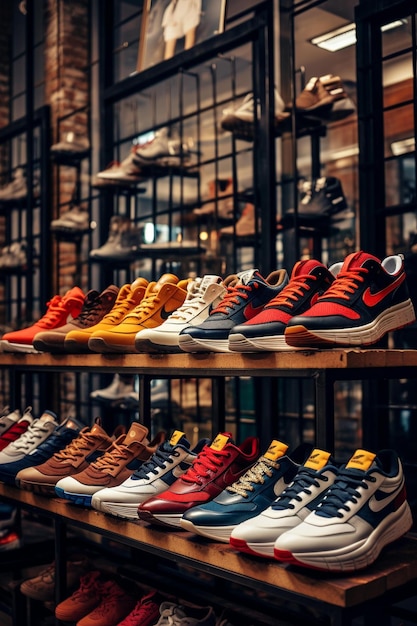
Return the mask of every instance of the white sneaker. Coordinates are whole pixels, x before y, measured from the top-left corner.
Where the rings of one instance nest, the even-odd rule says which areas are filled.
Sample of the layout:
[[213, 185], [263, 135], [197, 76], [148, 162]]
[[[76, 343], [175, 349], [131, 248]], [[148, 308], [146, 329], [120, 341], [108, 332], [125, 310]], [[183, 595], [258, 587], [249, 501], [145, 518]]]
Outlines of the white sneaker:
[[163, 492], [181, 475], [189, 468], [199, 452], [209, 441], [203, 438], [191, 451], [190, 445], [183, 432], [175, 430], [169, 441], [163, 442], [149, 460], [147, 461], [120, 485], [116, 487], [103, 489], [93, 495], [91, 504], [94, 509], [112, 514], [119, 517], [130, 519], [138, 519], [137, 511], [139, 504], [153, 496]]
[[394, 450], [383, 450], [376, 454], [359, 448], [339, 472], [336, 479], [321, 501], [301, 524], [281, 535], [275, 542], [274, 555], [277, 560], [323, 571], [346, 572], [359, 570], [373, 563], [377, 558], [384, 547], [400, 538], [409, 531], [413, 523], [411, 510], [406, 498], [405, 481], [401, 462]]
[[122, 378], [117, 372], [113, 378], [112, 382], [106, 388], [95, 390], [90, 393], [90, 398], [100, 401], [111, 402], [125, 398], [134, 392], [134, 386], [131, 380], [127, 381]]
[[89, 212], [81, 206], [74, 205], [57, 219], [51, 221], [50, 225], [52, 232], [77, 233], [81, 233], [89, 231], [91, 229]]
[[[221, 127], [225, 130], [239, 133], [243, 135], [247, 134], [248, 139], [253, 139], [255, 118], [255, 109], [256, 111], [256, 118], [259, 120], [261, 116], [261, 112], [259, 99], [255, 100], [254, 93], [248, 93], [241, 104], [236, 108], [233, 107], [224, 109], [221, 121]], [[290, 113], [284, 110], [285, 105], [278, 91], [275, 89], [275, 123], [279, 124], [290, 118]]]
[[179, 335], [182, 329], [190, 325], [199, 324], [207, 318], [211, 309], [217, 306], [226, 293], [226, 288], [221, 277], [214, 275], [207, 275], [202, 278], [197, 278], [188, 284], [186, 298], [182, 306], [177, 309], [159, 326], [153, 329], [143, 329], [136, 334], [135, 343], [136, 350], [140, 352], [183, 352], [179, 346]]
[[239, 524], [231, 533], [230, 542], [231, 546], [243, 552], [265, 557], [273, 558], [275, 541], [283, 533], [301, 523], [313, 509], [322, 498], [324, 493], [335, 480], [338, 469], [332, 460], [329, 453], [321, 450], [315, 449], [297, 473], [294, 479], [290, 484], [271, 505], [255, 517]]
[[[56, 419], [56, 415], [50, 411], [45, 411], [39, 418], [33, 420], [27, 430], [17, 439], [4, 448], [0, 453], [0, 464], [12, 463], [21, 460], [22, 458], [36, 450], [38, 446], [46, 440], [59, 424]], [[31, 417], [30, 413], [25, 411], [24, 416], [26, 420]]]

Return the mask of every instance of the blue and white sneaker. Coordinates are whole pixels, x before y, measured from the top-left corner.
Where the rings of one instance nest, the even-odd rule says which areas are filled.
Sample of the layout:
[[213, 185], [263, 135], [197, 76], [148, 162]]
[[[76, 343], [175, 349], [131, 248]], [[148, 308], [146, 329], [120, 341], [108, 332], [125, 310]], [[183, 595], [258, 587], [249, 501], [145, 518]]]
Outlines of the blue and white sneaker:
[[149, 460], [145, 462], [127, 479], [121, 485], [100, 490], [92, 496], [91, 505], [94, 509], [127, 519], [138, 519], [138, 506], [147, 499], [164, 491], [191, 466], [197, 455], [204, 446], [210, 443], [208, 439], [202, 439], [191, 451], [189, 442], [182, 431], [175, 430], [168, 441], [163, 442]]
[[211, 501], [192, 508], [185, 512], [180, 520], [181, 528], [218, 541], [227, 543], [234, 528], [242, 522], [254, 517], [270, 505], [292, 480], [311, 449], [308, 444], [302, 444], [291, 455], [287, 455], [288, 446], [280, 441], [273, 440], [264, 455], [237, 481], [225, 489], [215, 498]]
[[290, 282], [286, 270], [277, 270], [268, 275], [265, 280], [256, 268], [238, 273], [234, 280], [229, 282], [225, 296], [217, 306], [213, 309], [208, 318], [200, 324], [193, 326], [189, 326], [181, 331], [179, 337], [179, 348], [186, 352], [229, 352], [229, 345], [228, 340], [230, 331], [236, 326], [250, 320], [262, 310], [267, 303], [279, 293]]
[[322, 499], [324, 493], [334, 481], [337, 475], [338, 469], [329, 452], [318, 449], [314, 449], [308, 458], [300, 468], [291, 483], [278, 497], [274, 502], [258, 515], [236, 526], [230, 537], [230, 545], [242, 552], [273, 559], [275, 541], [282, 533], [300, 524]]
[[338, 476], [318, 506], [299, 525], [280, 536], [276, 541], [274, 551], [275, 558], [284, 562], [324, 571], [347, 572], [359, 570], [373, 563], [385, 546], [400, 538], [409, 531], [413, 523], [411, 510], [407, 501], [405, 482], [401, 461], [394, 450], [384, 450], [376, 454], [359, 448], [343, 468], [339, 470]]
[[2, 451], [2, 460], [7, 457], [7, 461], [0, 464], [0, 481], [13, 485], [17, 484], [16, 477], [20, 470], [38, 465], [46, 461], [56, 452], [64, 448], [79, 432], [81, 425], [75, 420], [69, 417], [61, 426], [57, 421], [57, 417], [54, 412], [47, 410], [39, 418], [34, 420], [25, 433]]

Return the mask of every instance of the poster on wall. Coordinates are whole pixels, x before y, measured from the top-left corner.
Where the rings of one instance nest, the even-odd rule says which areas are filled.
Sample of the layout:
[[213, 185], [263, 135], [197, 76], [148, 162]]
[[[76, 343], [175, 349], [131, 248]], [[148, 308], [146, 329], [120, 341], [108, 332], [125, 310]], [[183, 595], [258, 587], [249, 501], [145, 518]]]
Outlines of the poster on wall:
[[146, 0], [144, 4], [144, 11], [141, 28], [137, 66], [137, 71], [141, 71], [173, 56], [183, 50], [190, 49], [195, 45], [223, 31], [224, 27], [226, 0]]

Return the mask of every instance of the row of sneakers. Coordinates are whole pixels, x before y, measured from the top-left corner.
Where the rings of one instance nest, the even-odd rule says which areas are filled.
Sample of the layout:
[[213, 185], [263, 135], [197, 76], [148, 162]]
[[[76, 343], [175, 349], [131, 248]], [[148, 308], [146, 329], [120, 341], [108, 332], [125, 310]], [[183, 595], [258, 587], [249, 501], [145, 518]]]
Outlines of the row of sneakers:
[[[312, 259], [296, 262], [290, 277], [284, 269], [274, 271], [265, 279], [256, 268], [223, 278], [213, 275], [181, 280], [173, 274], [163, 274], [158, 281], [149, 282], [141, 277], [119, 289], [112, 284], [101, 293], [91, 289], [86, 295], [76, 286], [63, 297], [56, 296], [50, 301], [48, 311], [37, 323], [26, 329], [5, 333], [0, 344], [5, 351], [94, 352], [102, 353], [169, 352], [247, 352], [326, 348], [341, 346], [366, 346], [377, 342], [390, 331], [398, 329], [415, 321], [415, 311], [409, 295], [402, 255], [391, 255], [382, 260], [360, 250], [328, 268], [322, 262]], [[69, 313], [73, 319], [66, 322]]]
[[[96, 510], [126, 519], [139, 519], [160, 526], [186, 530], [217, 541], [227, 542], [240, 551], [315, 569], [346, 572], [360, 569], [374, 562], [384, 547], [407, 533], [412, 525], [412, 514], [406, 498], [405, 481], [401, 462], [394, 450], [373, 451], [358, 449], [345, 464], [336, 463], [330, 452], [302, 444], [289, 454], [287, 443], [274, 439], [264, 454], [260, 455], [259, 439], [249, 436], [238, 446], [229, 432], [221, 432], [211, 441], [203, 439], [192, 449], [184, 433], [175, 429], [168, 439], [161, 431], [151, 443], [147, 439], [147, 428], [134, 421], [128, 431], [116, 439], [109, 437], [98, 422], [80, 431], [66, 446], [57, 450], [45, 460], [45, 444], [37, 446], [35, 455], [30, 453], [29, 436], [20, 447], [20, 462], [8, 463], [0, 457], [0, 479], [25, 489], [46, 495], [56, 495], [77, 505], [90, 506]], [[49, 455], [55, 442], [51, 435]]]
[[189, 603], [151, 588], [142, 588], [125, 577], [95, 566], [89, 560], [82, 557], [71, 556], [67, 561], [67, 597], [56, 605], [54, 601], [55, 595], [55, 562], [50, 564], [33, 577], [25, 580], [20, 584], [20, 592], [30, 599], [43, 602], [52, 608], [58, 622], [73, 623], [79, 626], [166, 626], [170, 625], [183, 626], [233, 626], [224, 616], [224, 610], [218, 617], [212, 606], [201, 606]]

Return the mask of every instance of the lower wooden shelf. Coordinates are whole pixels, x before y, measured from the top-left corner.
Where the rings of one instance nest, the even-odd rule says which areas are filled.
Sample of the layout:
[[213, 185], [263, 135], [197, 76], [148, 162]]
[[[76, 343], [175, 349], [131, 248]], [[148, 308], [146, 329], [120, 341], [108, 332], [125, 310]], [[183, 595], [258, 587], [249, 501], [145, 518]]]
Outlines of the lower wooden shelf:
[[388, 592], [399, 589], [417, 580], [417, 538], [411, 533], [386, 549], [376, 562], [365, 570], [350, 576], [316, 573], [306, 573], [293, 567], [239, 553], [226, 544], [212, 542], [187, 532], [150, 526], [140, 521], [127, 521], [93, 510], [77, 506], [58, 498], [49, 498], [0, 483], [0, 496], [25, 508], [34, 509], [60, 522], [89, 530], [140, 550], [190, 565], [196, 569], [257, 589], [288, 597], [301, 604], [313, 601], [344, 610], [367, 605], [380, 599], [386, 600]]

